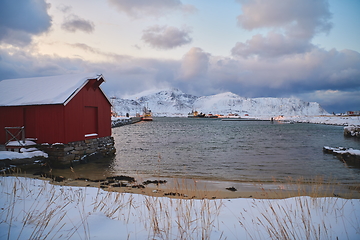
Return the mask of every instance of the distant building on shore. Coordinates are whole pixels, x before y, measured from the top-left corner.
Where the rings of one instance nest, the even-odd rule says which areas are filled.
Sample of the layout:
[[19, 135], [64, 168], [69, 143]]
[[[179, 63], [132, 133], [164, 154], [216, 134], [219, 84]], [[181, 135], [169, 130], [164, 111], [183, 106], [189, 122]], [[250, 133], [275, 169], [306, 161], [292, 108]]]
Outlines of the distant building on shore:
[[360, 116], [360, 111], [348, 111], [347, 110], [346, 115], [353, 116]]

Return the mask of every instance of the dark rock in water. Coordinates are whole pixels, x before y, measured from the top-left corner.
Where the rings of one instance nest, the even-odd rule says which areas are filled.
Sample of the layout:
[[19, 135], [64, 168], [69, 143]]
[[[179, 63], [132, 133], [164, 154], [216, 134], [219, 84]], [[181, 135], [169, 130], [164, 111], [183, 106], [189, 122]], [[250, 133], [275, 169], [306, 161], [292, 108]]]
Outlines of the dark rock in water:
[[135, 178], [127, 176], [120, 175], [120, 176], [107, 177], [107, 179], [109, 179], [121, 181], [135, 182]]
[[235, 192], [236, 190], [237, 192], [237, 189], [233, 187], [230, 187], [226, 188], [227, 190]]
[[61, 182], [65, 180], [66, 178], [62, 176], [57, 176], [53, 177], [53, 180], [57, 182]]
[[90, 179], [87, 181], [96, 182], [104, 182], [107, 180], [100, 179], [96, 179], [94, 180]]
[[167, 183], [167, 180], [148, 180], [146, 181], [145, 182], [144, 180], [143, 185], [154, 184], [158, 185], [161, 184]]
[[91, 180], [87, 178], [83, 178], [81, 177], [79, 178], [74, 179], [76, 180], [89, 181]]
[[185, 196], [183, 194], [172, 192], [167, 192], [169, 193], [164, 193], [164, 196]]
[[140, 185], [133, 185], [132, 188], [140, 188], [138, 189], [142, 188], [145, 188], [145, 186], [138, 184]]
[[112, 187], [127, 187], [127, 184], [123, 183], [115, 183], [110, 186]]

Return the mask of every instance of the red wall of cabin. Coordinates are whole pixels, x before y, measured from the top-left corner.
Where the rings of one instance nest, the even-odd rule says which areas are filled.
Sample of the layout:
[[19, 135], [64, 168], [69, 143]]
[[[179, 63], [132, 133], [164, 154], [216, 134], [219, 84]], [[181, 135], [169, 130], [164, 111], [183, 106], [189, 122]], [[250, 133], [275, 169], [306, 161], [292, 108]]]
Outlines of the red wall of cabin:
[[5, 127], [16, 127], [20, 126], [20, 127], [24, 125], [23, 120], [23, 107], [0, 107], [0, 143], [3, 144], [5, 143], [6, 139]]
[[64, 136], [65, 130], [63, 113], [64, 109], [64, 105], [40, 105], [38, 106], [29, 106], [25, 108], [25, 115], [29, 110], [29, 117], [25, 116], [25, 120], [24, 125], [25, 125], [26, 137], [33, 138], [37, 138], [39, 143], [47, 143], [64, 142]]
[[[26, 138], [37, 138], [39, 143], [65, 143], [92, 138], [111, 136], [111, 106], [104, 94], [97, 86], [94, 90], [92, 86], [95, 80], [90, 80], [87, 85], [80, 90], [65, 106], [61, 104], [57, 105], [12, 106], [0, 107], [0, 143], [4, 145], [6, 138], [4, 127], [21, 126], [25, 126]], [[96, 130], [97, 136], [93, 136], [85, 137], [85, 134], [90, 134], [86, 131], [93, 131]]]
[[35, 105], [33, 106], [14, 106], [0, 107], [0, 111], [1, 115], [0, 120], [0, 143], [4, 144], [6, 140], [5, 127], [18, 127], [25, 126], [25, 136], [28, 138], [37, 138], [39, 143], [43, 143], [64, 142], [64, 120], [63, 115], [64, 105]]
[[[69, 102], [65, 107], [65, 124], [67, 128], [65, 139], [66, 142], [69, 142], [93, 138], [109, 136], [111, 135], [111, 106], [109, 102], [103, 93], [98, 87], [94, 89], [92, 86], [95, 80], [90, 80], [87, 85], [80, 90]], [[85, 137], [85, 134], [94, 133], [85, 131], [90, 128], [94, 129], [93, 125], [97, 125], [97, 136]], [[89, 111], [92, 112], [97, 112], [96, 118], [89, 113], [88, 109], [93, 109]]]

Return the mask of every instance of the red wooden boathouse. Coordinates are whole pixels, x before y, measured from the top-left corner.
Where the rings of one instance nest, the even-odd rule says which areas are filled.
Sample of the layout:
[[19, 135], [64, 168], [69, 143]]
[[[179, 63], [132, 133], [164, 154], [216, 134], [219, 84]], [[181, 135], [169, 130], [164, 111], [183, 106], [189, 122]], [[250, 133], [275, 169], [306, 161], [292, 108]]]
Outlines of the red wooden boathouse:
[[58, 143], [66, 144], [70, 142], [83, 141], [89, 139], [99, 138], [111, 136], [111, 103], [102, 90], [100, 86], [105, 80], [102, 75], [90, 74], [76, 74], [74, 75], [66, 75], [46, 77], [14, 79], [0, 81], [0, 144], [5, 144], [7, 136], [6, 137], [5, 127], [24, 127], [26, 138], [36, 139], [38, 144], [45, 143], [53, 144]]

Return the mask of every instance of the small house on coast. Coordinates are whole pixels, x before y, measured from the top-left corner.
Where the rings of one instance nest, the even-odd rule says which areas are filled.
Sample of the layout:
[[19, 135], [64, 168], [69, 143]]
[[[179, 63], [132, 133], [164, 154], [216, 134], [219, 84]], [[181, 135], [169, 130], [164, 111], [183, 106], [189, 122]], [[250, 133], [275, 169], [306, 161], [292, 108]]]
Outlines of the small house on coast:
[[0, 144], [10, 144], [10, 140], [18, 145], [35, 143], [48, 153], [53, 162], [66, 162], [82, 158], [86, 155], [97, 153], [108, 154], [115, 153], [114, 144], [111, 134], [111, 103], [100, 87], [105, 80], [102, 75], [90, 74], [73, 74], [56, 76], [0, 80]]

